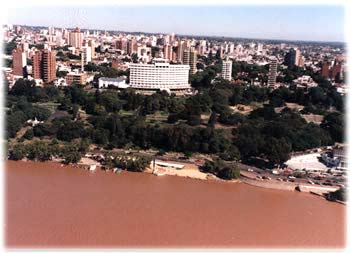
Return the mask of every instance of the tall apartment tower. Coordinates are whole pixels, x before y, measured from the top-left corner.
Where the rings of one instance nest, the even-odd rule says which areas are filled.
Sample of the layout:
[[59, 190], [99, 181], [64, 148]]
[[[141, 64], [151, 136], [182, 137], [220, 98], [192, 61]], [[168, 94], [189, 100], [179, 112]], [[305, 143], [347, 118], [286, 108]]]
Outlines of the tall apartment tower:
[[183, 60], [184, 46], [184, 41], [179, 40], [178, 42], [177, 51], [177, 62], [181, 62], [182, 64]]
[[81, 48], [81, 58], [82, 72], [83, 70], [84, 65], [86, 65], [90, 62], [92, 61], [92, 52], [91, 47], [87, 46], [85, 46]]
[[232, 61], [230, 61], [230, 60], [226, 58], [225, 62], [224, 60], [222, 66], [222, 70], [221, 77], [226, 80], [231, 81], [232, 79]]
[[36, 51], [33, 57], [32, 56], [33, 70], [33, 75], [34, 79], [42, 79], [44, 83], [50, 83], [50, 82], [55, 80], [56, 78], [56, 57], [54, 53], [50, 50], [45, 49], [47, 50], [40, 51]]
[[275, 86], [276, 82], [277, 74], [277, 60], [278, 59], [274, 58], [270, 60], [269, 68], [268, 79], [268, 86]]
[[321, 73], [322, 77], [327, 78], [329, 77], [330, 69], [330, 64], [327, 62], [323, 62], [322, 64]]
[[116, 42], [116, 48], [125, 52], [127, 52], [128, 47], [128, 43], [127, 39], [123, 38], [119, 39]]
[[233, 54], [234, 52], [234, 44], [232, 43], [230, 43], [229, 48], [229, 54]]
[[13, 74], [19, 76], [24, 76], [24, 69], [27, 64], [26, 54], [21, 48], [17, 48], [12, 51], [13, 63]]
[[291, 48], [287, 54], [285, 55], [284, 64], [288, 66], [289, 67], [298, 66], [302, 67], [300, 63], [304, 63], [302, 58], [301, 62], [300, 60], [303, 56], [301, 54], [300, 50], [296, 48], [297, 49]]
[[194, 75], [197, 71], [196, 65], [197, 63], [197, 52], [193, 49], [195, 48], [191, 47], [190, 50], [185, 50], [183, 54], [183, 64], [185, 65], [189, 65], [190, 67], [190, 74]]
[[173, 49], [171, 44], [166, 44], [163, 49], [164, 50], [163, 55], [164, 53], [164, 58], [169, 60], [170, 61], [174, 60], [173, 59]]
[[88, 43], [88, 45], [91, 49], [91, 58], [94, 59], [95, 57], [95, 41], [93, 40], [89, 40]]
[[137, 53], [137, 43], [136, 39], [132, 38], [134, 39], [129, 40], [127, 43], [127, 53], [128, 55], [132, 55], [133, 53]]
[[79, 30], [81, 29], [77, 28], [76, 29], [70, 32], [69, 35], [69, 45], [76, 48], [81, 48], [83, 44], [83, 33]]
[[299, 62], [301, 55], [301, 54], [300, 50], [296, 48], [295, 51], [295, 56], [293, 60], [294, 61], [294, 65], [299, 66]]

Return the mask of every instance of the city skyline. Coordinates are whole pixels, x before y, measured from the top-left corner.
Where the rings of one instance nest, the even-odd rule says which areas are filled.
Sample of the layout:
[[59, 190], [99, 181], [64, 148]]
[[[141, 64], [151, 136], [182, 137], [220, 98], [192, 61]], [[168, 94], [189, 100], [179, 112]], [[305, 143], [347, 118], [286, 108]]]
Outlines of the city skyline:
[[[31, 26], [80, 27], [84, 29], [109, 30], [131, 32], [160, 33], [174, 33], [182, 35], [227, 37], [237, 38], [306, 41], [335, 42], [344, 42], [344, 8], [340, 6], [230, 6], [209, 7], [189, 6], [146, 6], [140, 7], [110, 6], [108, 7], [86, 7], [82, 8], [70, 7], [38, 7], [10, 9], [7, 22], [11, 24], [23, 24]], [[160, 20], [168, 20], [170, 16], [174, 20], [170, 22], [160, 22]], [[50, 15], [37, 15], [40, 13], [50, 13]]]

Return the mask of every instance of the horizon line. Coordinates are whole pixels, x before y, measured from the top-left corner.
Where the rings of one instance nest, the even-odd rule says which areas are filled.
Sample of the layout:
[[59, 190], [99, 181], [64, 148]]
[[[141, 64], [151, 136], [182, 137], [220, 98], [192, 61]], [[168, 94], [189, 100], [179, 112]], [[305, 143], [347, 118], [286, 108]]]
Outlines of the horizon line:
[[[234, 37], [222, 35], [206, 35], [184, 34], [178, 34], [174, 32], [176, 36], [177, 35], [183, 37], [203, 37], [224, 38], [231, 39], [252, 40], [257, 40], [264, 41], [268, 40], [273, 41], [279, 42], [277, 41], [284, 42], [294, 42], [325, 43], [323, 44], [330, 43], [335, 43], [344, 45], [347, 43], [346, 40], [342, 41], [324, 41], [313, 40], [291, 39], [281, 39], [283, 38], [276, 39], [270, 38], [272, 39], [263, 38], [241, 37]], [[129, 31], [117, 30], [103, 29], [87, 28], [83, 28], [79, 27], [80, 29], [85, 30], [101, 31], [110, 32], [131, 33], [137, 33], [152, 34], [161, 35], [168, 34], [170, 33], [164, 32], [157, 32], [135, 31]], [[77, 27], [78, 26], [68, 27], [58, 27], [54, 26], [38, 25], [33, 25], [13, 24], [4, 24], [7, 25], [17, 25], [25, 27], [48, 27], [68, 29], [73, 29]]]

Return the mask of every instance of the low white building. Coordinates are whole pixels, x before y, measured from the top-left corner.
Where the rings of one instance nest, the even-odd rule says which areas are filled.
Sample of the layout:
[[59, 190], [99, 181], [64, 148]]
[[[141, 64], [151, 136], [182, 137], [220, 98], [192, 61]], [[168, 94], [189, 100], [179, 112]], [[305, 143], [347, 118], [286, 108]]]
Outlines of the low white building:
[[304, 75], [300, 77], [294, 80], [293, 79], [293, 84], [297, 86], [298, 87], [304, 87], [309, 88], [318, 86], [319, 85], [315, 82], [313, 80], [310, 76]]
[[103, 77], [99, 78], [98, 83], [98, 88], [107, 88], [111, 86], [122, 89], [128, 88], [129, 86], [130, 85], [126, 84], [126, 77], [122, 76], [124, 77], [111, 78]]

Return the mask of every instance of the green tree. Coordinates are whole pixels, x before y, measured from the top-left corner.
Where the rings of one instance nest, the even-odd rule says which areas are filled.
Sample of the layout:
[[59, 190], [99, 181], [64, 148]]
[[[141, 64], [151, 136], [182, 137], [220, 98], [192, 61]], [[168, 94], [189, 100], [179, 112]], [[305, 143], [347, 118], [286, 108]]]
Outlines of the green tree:
[[322, 128], [329, 132], [334, 141], [339, 142], [344, 142], [344, 130], [345, 132], [344, 123], [344, 118], [342, 114], [335, 112], [334, 113], [330, 113], [324, 117], [324, 118], [321, 124], [321, 128]]
[[26, 154], [26, 149], [24, 145], [22, 144], [17, 144], [10, 150], [9, 155], [9, 159], [14, 160], [20, 160], [24, 158]]
[[236, 179], [240, 177], [240, 171], [237, 167], [233, 166], [228, 166], [230, 167], [225, 167], [221, 169], [218, 173], [218, 177], [219, 177], [226, 180]]

